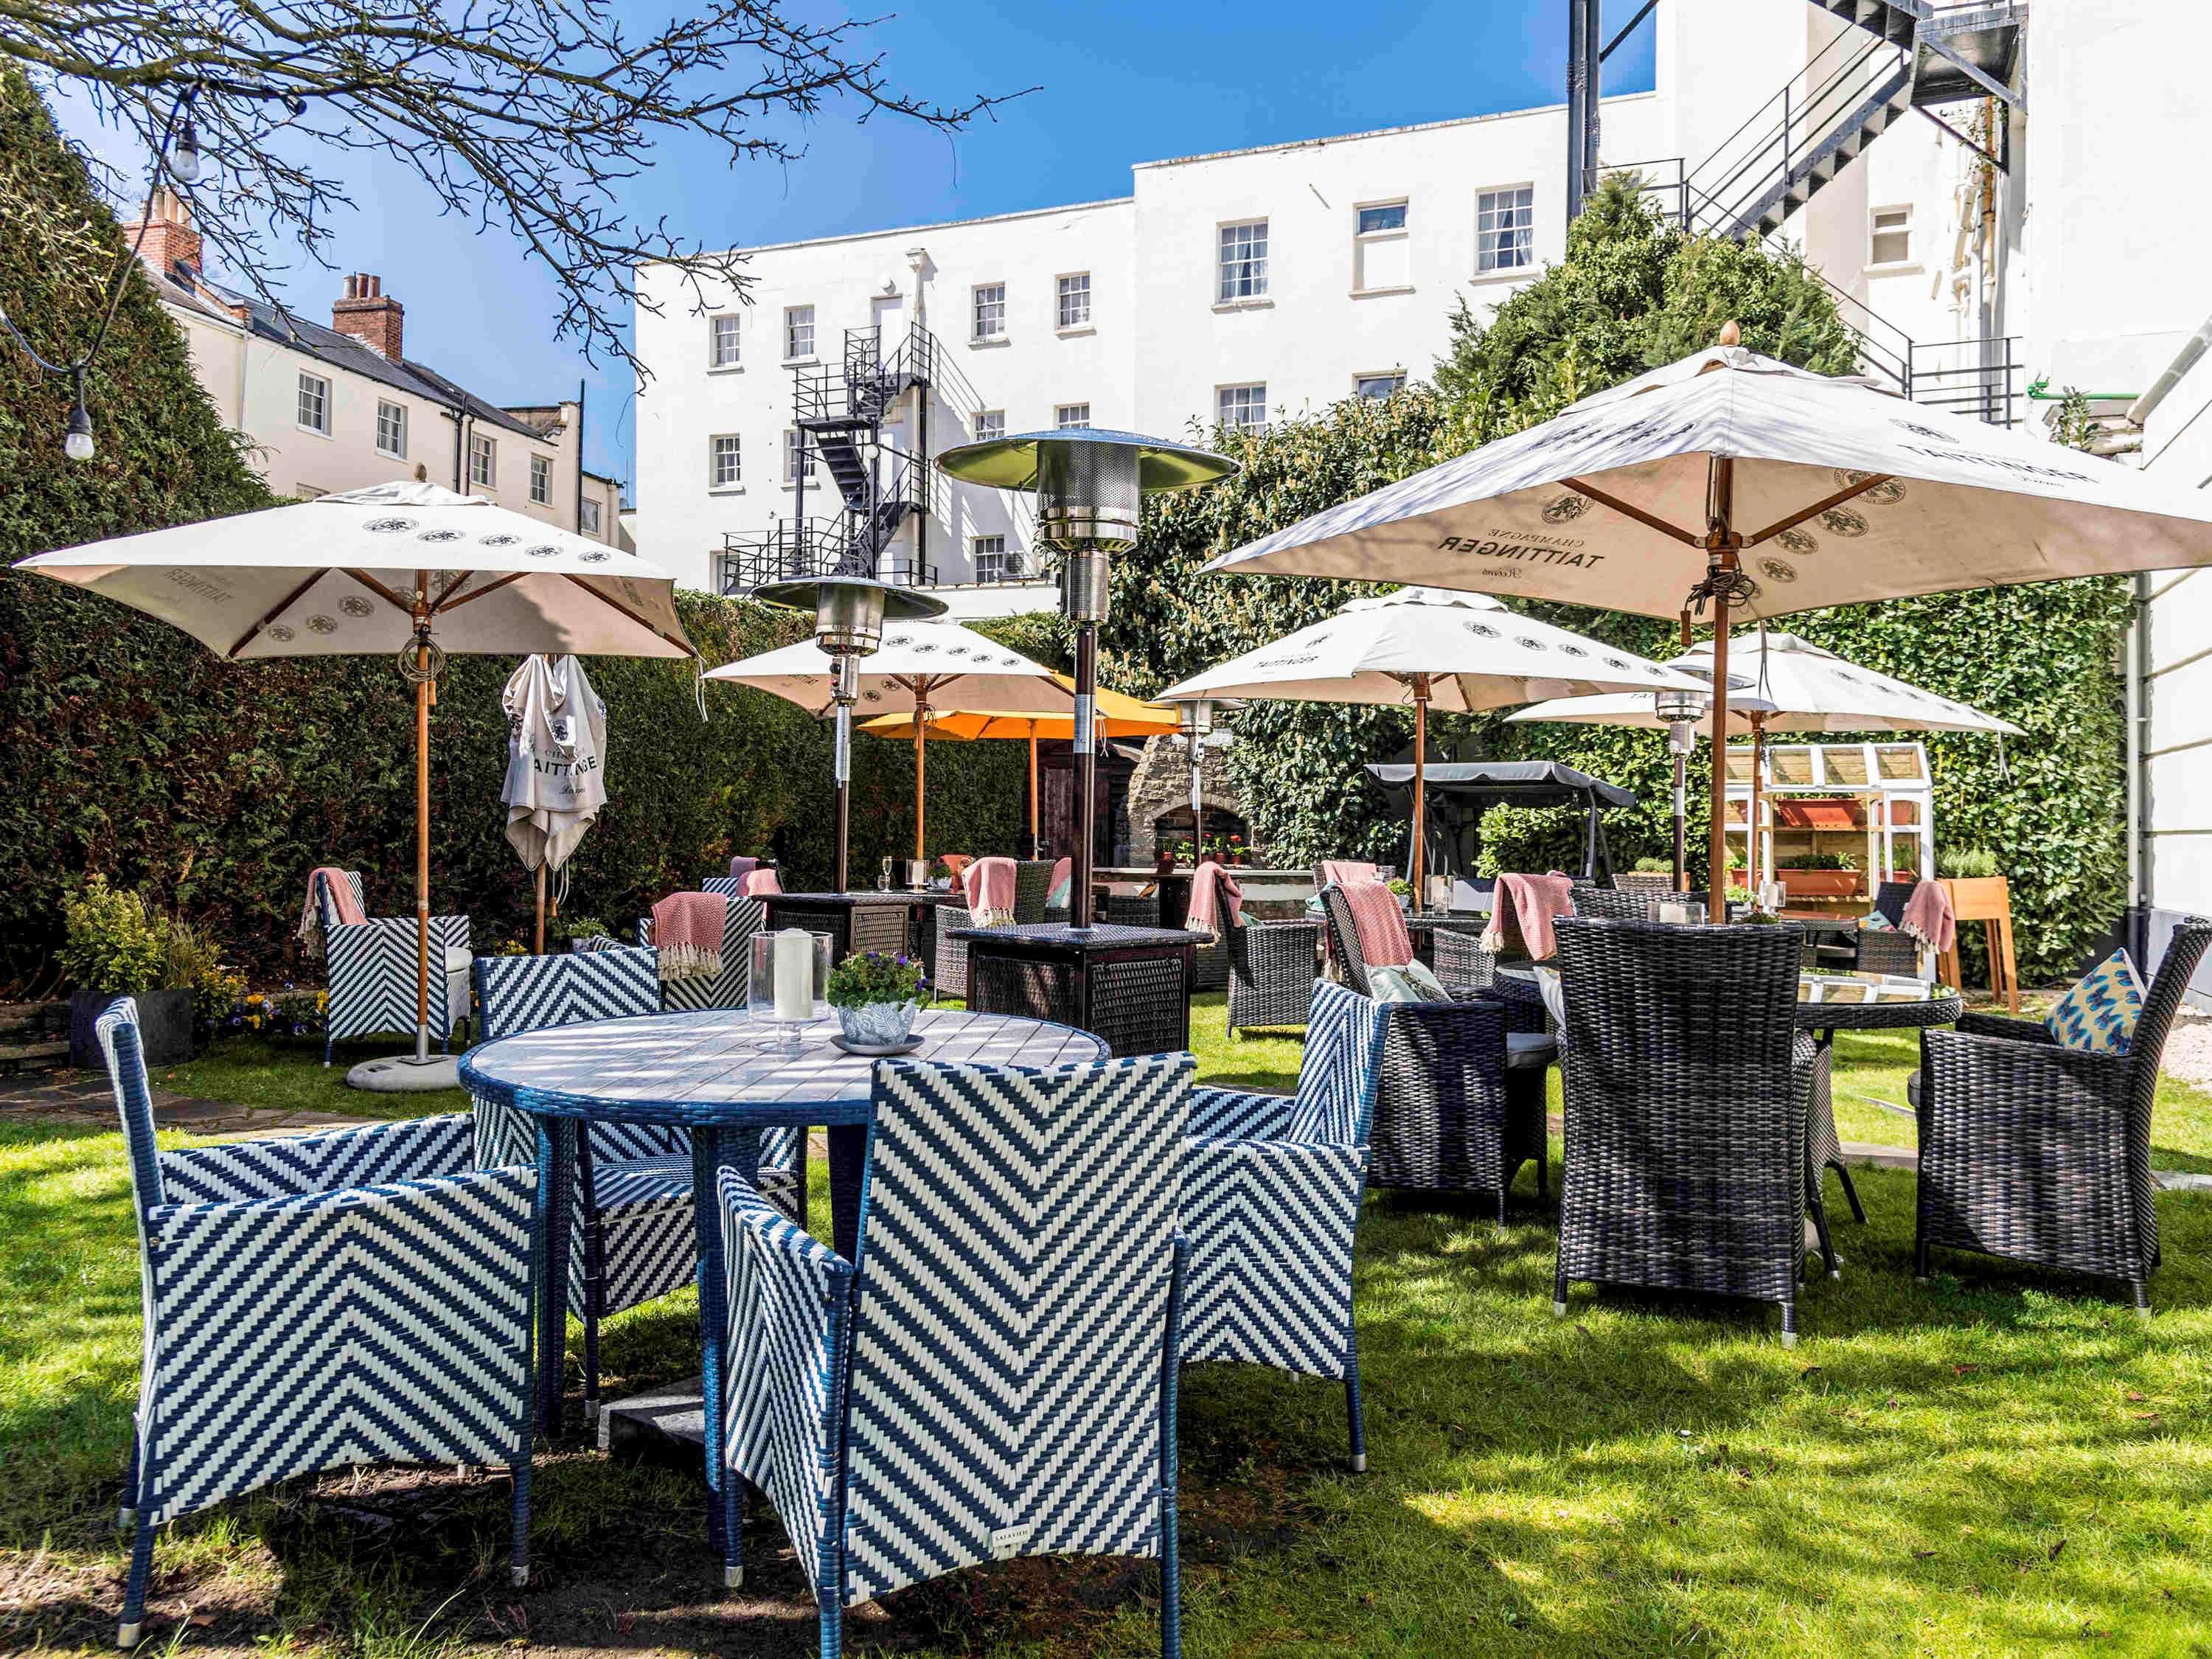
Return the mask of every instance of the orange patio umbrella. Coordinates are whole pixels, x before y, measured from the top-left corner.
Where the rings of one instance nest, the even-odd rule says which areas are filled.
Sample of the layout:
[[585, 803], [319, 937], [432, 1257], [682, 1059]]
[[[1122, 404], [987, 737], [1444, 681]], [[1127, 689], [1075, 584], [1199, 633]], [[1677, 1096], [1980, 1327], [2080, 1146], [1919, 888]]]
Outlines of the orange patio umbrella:
[[[1039, 840], [1036, 742], [1041, 738], [1073, 740], [1074, 722], [1072, 712], [1042, 710], [1012, 712], [998, 709], [941, 709], [932, 706], [922, 717], [927, 735], [963, 740], [1026, 738], [1029, 748], [1029, 793], [1032, 851]], [[1140, 737], [1178, 731], [1178, 714], [1173, 706], [1144, 702], [1101, 687], [1096, 693], [1095, 726], [1099, 737]], [[859, 729], [884, 738], [912, 739], [918, 736], [914, 714], [890, 714], [861, 721]], [[1071, 676], [1055, 673], [1051, 677], [1073, 695], [1074, 683]]]

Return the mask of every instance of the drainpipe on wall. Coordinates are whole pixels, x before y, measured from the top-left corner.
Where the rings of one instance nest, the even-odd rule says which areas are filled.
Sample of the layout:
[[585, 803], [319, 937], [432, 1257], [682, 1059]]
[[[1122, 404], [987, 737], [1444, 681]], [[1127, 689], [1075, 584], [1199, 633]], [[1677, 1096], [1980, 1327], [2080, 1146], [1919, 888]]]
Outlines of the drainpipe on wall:
[[584, 423], [586, 381], [580, 376], [575, 435], [576, 451], [576, 477], [574, 514], [572, 527], [580, 535], [583, 519], [581, 510], [586, 491], [584, 467]]
[[468, 483], [465, 463], [468, 428], [471, 418], [460, 406], [452, 406], [449, 411], [455, 422], [454, 480], [453, 487], [456, 493], [465, 495], [471, 493]]

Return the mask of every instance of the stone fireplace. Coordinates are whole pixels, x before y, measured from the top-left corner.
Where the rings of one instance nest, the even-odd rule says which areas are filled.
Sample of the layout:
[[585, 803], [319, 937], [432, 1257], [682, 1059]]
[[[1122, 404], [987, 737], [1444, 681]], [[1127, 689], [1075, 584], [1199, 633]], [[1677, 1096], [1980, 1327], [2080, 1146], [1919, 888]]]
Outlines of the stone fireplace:
[[[1149, 739], [1129, 783], [1126, 807], [1129, 841], [1128, 862], [1138, 866], [1154, 864], [1158, 848], [1189, 838], [1192, 831], [1188, 750], [1176, 738], [1162, 734]], [[1207, 836], [1240, 834], [1251, 843], [1251, 830], [1243, 813], [1241, 799], [1229, 777], [1224, 749], [1207, 744], [1201, 749], [1200, 793]]]

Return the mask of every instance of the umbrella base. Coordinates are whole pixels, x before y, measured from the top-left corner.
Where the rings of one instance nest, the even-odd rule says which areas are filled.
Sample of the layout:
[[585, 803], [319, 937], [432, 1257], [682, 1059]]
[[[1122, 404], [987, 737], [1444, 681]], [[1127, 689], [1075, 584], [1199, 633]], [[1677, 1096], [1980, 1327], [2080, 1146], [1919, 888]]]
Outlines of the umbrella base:
[[374, 1092], [390, 1093], [426, 1092], [459, 1087], [457, 1056], [440, 1054], [421, 1060], [410, 1054], [363, 1061], [349, 1070], [346, 1079], [347, 1086]]

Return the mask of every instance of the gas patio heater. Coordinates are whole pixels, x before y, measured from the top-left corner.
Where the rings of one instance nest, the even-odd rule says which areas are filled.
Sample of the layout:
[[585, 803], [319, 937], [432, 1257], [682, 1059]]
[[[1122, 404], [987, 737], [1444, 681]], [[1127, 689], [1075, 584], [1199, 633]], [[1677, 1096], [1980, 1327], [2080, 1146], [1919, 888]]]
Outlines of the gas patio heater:
[[1063, 558], [1063, 611], [1076, 625], [1074, 737], [1079, 830], [1073, 851], [1070, 924], [1078, 932], [1091, 927], [1096, 791], [1097, 630], [1108, 614], [1109, 558], [1138, 544], [1142, 495], [1193, 488], [1233, 474], [1238, 468], [1230, 459], [1196, 447], [1113, 430], [1069, 428], [1028, 433], [952, 447], [938, 457], [939, 468], [951, 479], [1010, 489], [1035, 489], [1039, 539]]
[[949, 606], [933, 596], [860, 576], [834, 575], [765, 585], [753, 590], [749, 597], [768, 605], [814, 612], [814, 643], [834, 663], [836, 826], [834, 892], [849, 891], [848, 871], [852, 711], [859, 695], [859, 659], [879, 650], [885, 621], [923, 620], [945, 615]]
[[1216, 716], [1236, 712], [1246, 706], [1242, 700], [1200, 697], [1177, 702], [1178, 738], [1187, 750], [1189, 766], [1189, 798], [1193, 817], [1193, 867], [1205, 860], [1203, 827], [1203, 748], [1228, 743], [1231, 734], [1223, 727], [1217, 734]]

